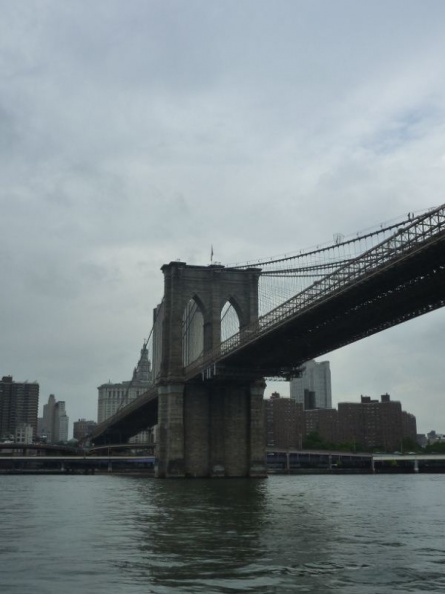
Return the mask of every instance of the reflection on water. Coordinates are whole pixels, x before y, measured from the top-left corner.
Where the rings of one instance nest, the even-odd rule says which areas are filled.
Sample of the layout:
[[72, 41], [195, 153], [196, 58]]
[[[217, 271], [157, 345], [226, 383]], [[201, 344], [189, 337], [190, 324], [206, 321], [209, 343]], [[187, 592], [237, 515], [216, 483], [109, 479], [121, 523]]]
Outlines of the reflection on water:
[[158, 481], [143, 493], [150, 498], [157, 513], [153, 516], [141, 515], [139, 519], [143, 527], [140, 549], [144, 556], [143, 561], [150, 569], [151, 574], [157, 583], [188, 592], [208, 592], [213, 583], [233, 589], [235, 580], [240, 579], [244, 584], [249, 578], [249, 567], [262, 552], [261, 535], [266, 521], [265, 506], [265, 481], [234, 480], [227, 481], [198, 480], [186, 481]]
[[391, 592], [445, 592], [445, 543], [443, 537], [442, 507], [445, 493], [445, 475], [368, 476], [277, 476], [264, 480], [165, 480], [112, 476], [68, 477], [44, 476], [0, 476], [0, 593], [5, 594], [100, 593], [117, 594], [225, 593], [242, 592], [269, 593], [311, 592], [316, 593], [375, 594]]
[[284, 493], [270, 497], [269, 481], [239, 480], [227, 481], [203, 480], [181, 481], [156, 481], [152, 483], [139, 483], [138, 490], [142, 499], [146, 499], [148, 506], [137, 515], [137, 524], [140, 531], [139, 556], [121, 567], [132, 579], [138, 579], [142, 573], [157, 585], [167, 587], [166, 591], [195, 592], [273, 592], [279, 586], [278, 591], [310, 591], [317, 581], [317, 576], [321, 578], [324, 593], [330, 590], [323, 576], [330, 571], [332, 564], [325, 549], [331, 532], [329, 520], [313, 505], [311, 495], [306, 492], [299, 493], [297, 502]]

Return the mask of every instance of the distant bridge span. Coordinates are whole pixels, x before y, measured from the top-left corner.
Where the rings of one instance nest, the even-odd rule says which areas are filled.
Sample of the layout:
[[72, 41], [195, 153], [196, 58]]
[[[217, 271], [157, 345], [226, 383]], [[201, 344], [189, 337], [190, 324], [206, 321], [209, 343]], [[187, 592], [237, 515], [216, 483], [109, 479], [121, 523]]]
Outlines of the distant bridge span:
[[54, 444], [34, 443], [28, 444], [20, 442], [4, 442], [0, 444], [0, 455], [2, 451], [15, 450], [13, 451], [22, 450], [22, 451], [29, 450], [33, 450], [42, 452], [47, 455], [63, 453], [73, 455], [78, 453], [79, 448], [67, 445], [58, 444]]

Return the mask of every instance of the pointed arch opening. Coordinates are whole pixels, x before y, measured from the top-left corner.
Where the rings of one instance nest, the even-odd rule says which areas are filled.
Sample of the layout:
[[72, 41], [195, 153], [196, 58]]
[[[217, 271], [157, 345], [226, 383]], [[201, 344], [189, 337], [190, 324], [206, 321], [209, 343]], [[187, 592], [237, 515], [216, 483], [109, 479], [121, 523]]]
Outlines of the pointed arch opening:
[[190, 299], [185, 308], [182, 321], [182, 350], [183, 366], [186, 367], [196, 360], [202, 355], [204, 346], [204, 318], [203, 313], [198, 303], [195, 299]]
[[225, 303], [221, 311], [221, 343], [227, 340], [236, 334], [240, 332], [240, 320], [234, 304], [229, 300], [225, 302]]

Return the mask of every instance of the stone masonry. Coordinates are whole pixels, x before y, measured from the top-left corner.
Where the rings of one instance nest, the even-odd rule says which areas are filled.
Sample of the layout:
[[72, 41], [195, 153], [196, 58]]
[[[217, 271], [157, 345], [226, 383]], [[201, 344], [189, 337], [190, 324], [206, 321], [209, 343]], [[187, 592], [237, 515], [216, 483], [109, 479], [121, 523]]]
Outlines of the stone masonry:
[[219, 347], [221, 340], [221, 311], [227, 301], [236, 309], [241, 330], [258, 319], [258, 269], [238, 270], [216, 265], [206, 266], [189, 266], [181, 262], [173, 262], [162, 267], [165, 282], [162, 329], [162, 346], [161, 371], [158, 380], [158, 463], [157, 476], [162, 477], [253, 477], [266, 475], [263, 402], [264, 380], [240, 379], [227, 381], [217, 380], [212, 381], [196, 380], [186, 382], [183, 355], [183, 315], [188, 303], [193, 300], [199, 308], [203, 321], [203, 355]]

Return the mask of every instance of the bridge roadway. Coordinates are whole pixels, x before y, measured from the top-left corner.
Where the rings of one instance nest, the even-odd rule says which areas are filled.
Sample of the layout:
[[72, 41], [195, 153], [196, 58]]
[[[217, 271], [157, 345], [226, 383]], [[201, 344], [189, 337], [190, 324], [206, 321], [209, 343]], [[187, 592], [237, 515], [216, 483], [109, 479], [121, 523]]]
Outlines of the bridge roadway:
[[[248, 374], [253, 378], [285, 375], [288, 369], [296, 369], [310, 359], [318, 357], [368, 336], [439, 308], [445, 304], [445, 230], [442, 223], [437, 232], [402, 250], [395, 250], [393, 256], [385, 257], [381, 264], [375, 265], [358, 275], [355, 269], [343, 272], [350, 275], [340, 285], [288, 313], [285, 305], [278, 308], [273, 323], [261, 332], [244, 333], [233, 339], [229, 349], [225, 353], [223, 342], [218, 353], [213, 352], [184, 369], [184, 382], [199, 382], [206, 378], [215, 381], [225, 381]], [[96, 427], [91, 439], [96, 445], [114, 441], [124, 441], [136, 433], [157, 423], [157, 387], [154, 386], [109, 419]]]

